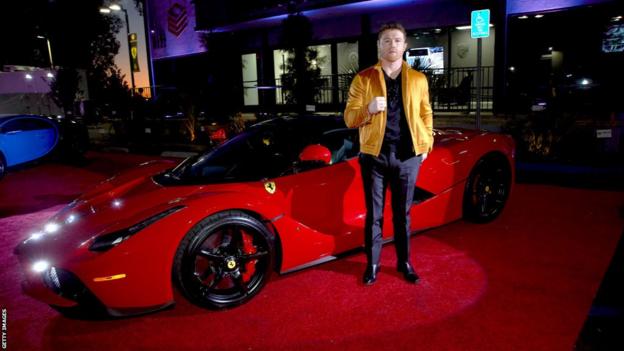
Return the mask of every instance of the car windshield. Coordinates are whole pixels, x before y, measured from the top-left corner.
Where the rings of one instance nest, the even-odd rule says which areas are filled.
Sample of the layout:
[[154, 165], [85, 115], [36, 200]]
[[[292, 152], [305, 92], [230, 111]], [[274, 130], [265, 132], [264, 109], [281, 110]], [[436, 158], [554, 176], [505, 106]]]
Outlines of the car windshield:
[[253, 128], [239, 135], [217, 148], [205, 154], [188, 159], [169, 173], [169, 177], [185, 183], [207, 183], [253, 181], [279, 176], [285, 171], [296, 161], [298, 154], [304, 146], [304, 140], [295, 138], [293, 131], [289, 131], [289, 126], [273, 124]]
[[312, 123], [307, 123], [305, 119], [295, 120], [288, 120], [278, 119], [259, 124], [236, 136], [219, 147], [204, 154], [189, 158], [172, 170], [159, 176], [155, 180], [161, 183], [186, 183], [197, 184], [256, 181], [264, 179], [273, 178], [292, 173], [293, 167], [297, 162], [300, 153], [306, 145], [317, 143], [325, 144], [328, 148], [332, 149], [332, 155], [336, 155], [336, 161], [343, 160], [348, 156], [353, 156], [353, 151], [348, 155], [340, 154], [342, 144], [336, 146], [335, 153], [332, 148], [337, 134], [331, 129], [344, 126], [331, 120], [319, 124], [317, 119]]

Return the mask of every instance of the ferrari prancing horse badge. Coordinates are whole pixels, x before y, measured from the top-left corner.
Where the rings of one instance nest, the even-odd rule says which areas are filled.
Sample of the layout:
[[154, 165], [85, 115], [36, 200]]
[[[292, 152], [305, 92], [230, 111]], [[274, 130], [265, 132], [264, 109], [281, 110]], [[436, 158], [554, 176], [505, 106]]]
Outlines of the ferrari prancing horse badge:
[[273, 181], [269, 182], [265, 182], [264, 185], [266, 191], [271, 194], [274, 194], [276, 190], [276, 186], [275, 182], [271, 182]]

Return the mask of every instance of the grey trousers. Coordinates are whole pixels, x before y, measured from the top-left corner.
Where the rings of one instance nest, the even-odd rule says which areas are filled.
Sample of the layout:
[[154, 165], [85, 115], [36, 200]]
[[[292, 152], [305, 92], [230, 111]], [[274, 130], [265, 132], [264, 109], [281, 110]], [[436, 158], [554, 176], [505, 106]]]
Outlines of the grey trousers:
[[394, 239], [397, 256], [397, 263], [409, 262], [410, 209], [413, 201], [415, 184], [422, 161], [422, 154], [402, 160], [398, 159], [394, 151], [383, 150], [378, 157], [361, 153], [359, 160], [364, 189], [366, 206], [365, 235], [365, 248], [368, 264], [379, 264], [382, 241], [383, 213], [385, 201], [386, 187], [390, 187], [393, 218]]

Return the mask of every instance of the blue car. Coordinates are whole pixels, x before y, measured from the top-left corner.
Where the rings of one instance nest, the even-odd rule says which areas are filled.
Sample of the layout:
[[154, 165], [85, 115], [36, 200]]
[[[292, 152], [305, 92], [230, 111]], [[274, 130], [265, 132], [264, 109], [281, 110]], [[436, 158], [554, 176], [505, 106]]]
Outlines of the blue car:
[[6, 174], [7, 168], [33, 161], [43, 157], [52, 151], [59, 141], [59, 129], [55, 121], [51, 119], [39, 116], [31, 115], [0, 115], [0, 179]]

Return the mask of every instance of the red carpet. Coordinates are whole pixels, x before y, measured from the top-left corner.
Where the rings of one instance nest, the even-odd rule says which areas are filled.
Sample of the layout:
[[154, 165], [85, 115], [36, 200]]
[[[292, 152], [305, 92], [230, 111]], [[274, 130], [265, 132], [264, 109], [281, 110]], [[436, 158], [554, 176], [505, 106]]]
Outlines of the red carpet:
[[[617, 210], [624, 204], [623, 193], [572, 189], [549, 186], [517, 185], [507, 208], [497, 221], [486, 225], [474, 225], [461, 221], [417, 235], [412, 240], [413, 262], [422, 279], [418, 285], [410, 286], [394, 271], [395, 259], [392, 246], [383, 247], [382, 272], [373, 287], [364, 287], [360, 282], [365, 260], [362, 253], [285, 276], [275, 276], [260, 294], [249, 303], [233, 310], [217, 312], [200, 309], [179, 298], [175, 309], [141, 317], [108, 321], [85, 321], [66, 319], [44, 305], [20, 294], [17, 261], [11, 253], [15, 245], [70, 198], [117, 170], [142, 159], [123, 155], [91, 154], [97, 161], [83, 168], [46, 164], [10, 174], [0, 184], [0, 258], [1, 272], [0, 303], [8, 312], [8, 350], [133, 350], [138, 349], [187, 350], [291, 350], [375, 350], [379, 349], [422, 350], [571, 350], [622, 231], [624, 221]], [[102, 162], [116, 157], [116, 165]]]

